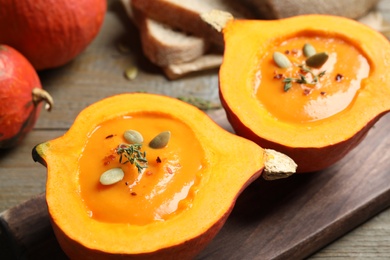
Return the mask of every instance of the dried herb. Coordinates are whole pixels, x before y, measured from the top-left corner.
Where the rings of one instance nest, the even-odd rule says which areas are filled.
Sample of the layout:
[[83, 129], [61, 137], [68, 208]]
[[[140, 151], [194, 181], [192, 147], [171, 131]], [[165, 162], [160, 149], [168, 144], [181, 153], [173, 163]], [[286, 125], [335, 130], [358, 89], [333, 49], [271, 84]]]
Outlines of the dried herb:
[[312, 79], [310, 82], [304, 74], [300, 73], [299, 74], [299, 78], [297, 78], [287, 77], [283, 79], [284, 86], [284, 90], [285, 92], [289, 90], [292, 86], [292, 83], [304, 84], [313, 85], [317, 84], [319, 82], [319, 78], [320, 78], [325, 75], [326, 71], [321, 71], [320, 73], [316, 74], [308, 67], [307, 67], [303, 65], [299, 65], [300, 68], [302, 72], [306, 73], [310, 73], [312, 75]]
[[124, 164], [129, 162], [134, 165], [135, 165], [138, 171], [138, 173], [141, 173], [143, 169], [148, 168], [147, 164], [148, 162], [146, 158], [146, 152], [141, 152], [141, 150], [142, 144], [122, 144], [117, 147], [116, 152], [120, 155], [119, 162]]
[[[326, 52], [316, 53], [315, 47], [308, 43], [303, 46], [303, 53], [307, 58], [304, 64], [296, 65], [295, 63], [294, 66], [300, 67], [300, 72], [296, 78], [292, 77], [285, 77], [281, 74], [275, 74], [273, 79], [279, 79], [283, 78], [284, 87], [284, 91], [287, 92], [292, 87], [293, 83], [312, 85], [318, 84], [320, 78], [325, 75], [326, 71], [322, 71], [316, 75], [311, 68], [318, 68], [322, 66], [327, 60], [329, 56]], [[273, 59], [277, 66], [281, 68], [287, 68], [292, 66], [291, 62], [288, 59], [285, 55], [279, 52], [273, 52]], [[311, 80], [309, 80], [306, 74], [311, 74]], [[312, 91], [306, 91], [305, 94], [310, 94]], [[341, 80], [341, 78], [336, 78], [336, 80]]]
[[176, 98], [178, 99], [185, 102], [195, 106], [201, 110], [207, 111], [208, 110], [221, 108], [221, 105], [216, 103], [212, 103], [211, 101], [205, 100], [201, 98], [195, 97], [185, 97], [181, 96]]

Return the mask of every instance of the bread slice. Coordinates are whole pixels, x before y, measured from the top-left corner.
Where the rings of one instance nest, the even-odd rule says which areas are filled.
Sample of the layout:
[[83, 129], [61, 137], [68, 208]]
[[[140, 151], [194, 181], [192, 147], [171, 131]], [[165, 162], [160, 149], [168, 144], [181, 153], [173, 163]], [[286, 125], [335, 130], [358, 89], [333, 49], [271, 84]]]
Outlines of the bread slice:
[[200, 37], [191, 36], [173, 29], [163, 24], [148, 18], [139, 10], [138, 10], [132, 6], [132, 0], [121, 0], [129, 17], [132, 19], [139, 29], [143, 51], [145, 56], [153, 63], [161, 67], [168, 66], [174, 64], [179, 64], [191, 61], [203, 55], [209, 49], [209, 43]]
[[143, 12], [146, 16], [160, 22], [189, 33], [204, 38], [222, 48], [223, 48], [223, 35], [212, 28], [200, 18], [200, 14], [216, 9], [229, 12], [236, 18], [251, 18], [253, 17], [252, 13], [245, 8], [239, 1], [231, 0], [150, 0], [132, 0], [132, 4], [139, 10]]
[[189, 62], [178, 64], [172, 64], [168, 66], [162, 68], [167, 78], [172, 80], [177, 79], [189, 74], [219, 68], [222, 63], [223, 57], [221, 54], [206, 54], [198, 58]]

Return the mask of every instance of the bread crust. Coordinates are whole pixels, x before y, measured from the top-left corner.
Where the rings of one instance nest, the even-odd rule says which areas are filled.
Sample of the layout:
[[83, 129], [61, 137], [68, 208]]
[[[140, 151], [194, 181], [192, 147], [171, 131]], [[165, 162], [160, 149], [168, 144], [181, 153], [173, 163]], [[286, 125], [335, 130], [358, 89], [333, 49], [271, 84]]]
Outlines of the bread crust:
[[222, 34], [218, 32], [206, 23], [200, 18], [200, 14], [204, 12], [208, 12], [214, 9], [218, 9], [232, 13], [234, 17], [239, 18], [246, 17], [244, 18], [249, 18], [253, 17], [252, 13], [237, 1], [210, 0], [199, 1], [183, 0], [132, 0], [133, 5], [147, 16], [155, 20], [181, 30], [203, 38], [222, 48], [224, 44]]
[[141, 43], [144, 55], [154, 64], [161, 67], [188, 62], [198, 58], [205, 54], [209, 48], [209, 43], [201, 38], [189, 35], [183, 32], [177, 31], [168, 26], [147, 17], [143, 12], [132, 5], [132, 0], [121, 0], [124, 6], [128, 15], [138, 27], [140, 33]]

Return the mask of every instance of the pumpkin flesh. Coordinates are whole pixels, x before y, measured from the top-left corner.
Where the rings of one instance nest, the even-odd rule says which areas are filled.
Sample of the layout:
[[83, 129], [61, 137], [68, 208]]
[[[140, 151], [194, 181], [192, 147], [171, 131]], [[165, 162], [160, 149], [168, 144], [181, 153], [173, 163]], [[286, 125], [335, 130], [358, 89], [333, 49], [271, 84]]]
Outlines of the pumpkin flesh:
[[[328, 118], [344, 111], [351, 105], [361, 87], [362, 80], [366, 79], [369, 75], [370, 67], [366, 58], [355, 48], [340, 38], [328, 37], [296, 37], [280, 43], [274, 43], [275, 47], [261, 58], [259, 66], [259, 84], [254, 86], [257, 91], [256, 93], [261, 105], [275, 117], [282, 121], [294, 124], [304, 124], [311, 125], [318, 121]], [[305, 56], [302, 50], [305, 43], [309, 43], [316, 48], [317, 53], [323, 52], [327, 52], [329, 57], [326, 63], [319, 68], [309, 68], [311, 72], [302, 71], [302, 68], [296, 64], [300, 65], [305, 64]], [[287, 69], [281, 69], [276, 65], [271, 56], [274, 51], [285, 53], [286, 55], [295, 65]], [[308, 84], [292, 83], [291, 88], [285, 91], [283, 80], [287, 78], [296, 79], [300, 79], [301, 75], [307, 79]], [[314, 83], [314, 77], [318, 77], [318, 83]]]
[[[362, 140], [370, 127], [390, 108], [386, 97], [390, 95], [388, 86], [389, 76], [390, 47], [386, 38], [369, 28], [350, 19], [321, 15], [307, 15], [275, 21], [259, 21], [237, 20], [230, 21], [224, 29], [225, 45], [224, 61], [220, 70], [220, 96], [229, 120], [237, 134], [254, 141], [263, 147], [278, 150], [292, 157], [298, 165], [297, 172], [309, 172], [323, 169], [338, 161]], [[327, 51], [338, 56], [337, 64], [320, 80], [324, 90], [314, 88], [312, 95], [306, 95], [302, 87], [295, 83], [289, 91], [283, 91], [283, 80], [273, 78], [277, 73], [287, 73], [276, 67], [271, 58], [274, 51], [291, 50], [303, 45], [307, 40], [318, 46], [319, 51]], [[342, 95], [332, 101], [329, 97], [335, 97], [340, 88], [335, 81], [337, 73], [341, 73], [349, 84], [344, 85], [345, 91], [341, 91]], [[316, 99], [325, 101], [324, 105], [315, 106], [308, 110], [303, 107]], [[343, 53], [347, 48], [353, 59]], [[323, 69], [333, 61], [329, 59]], [[242, 47], [245, 42], [245, 51], [239, 51]], [[328, 47], [330, 41], [333, 47]], [[321, 91], [327, 92], [322, 96]], [[321, 109], [326, 112], [320, 114]], [[327, 79], [330, 83], [324, 83]]]
[[[81, 196], [88, 209], [88, 214], [93, 218], [100, 221], [126, 223], [137, 225], [143, 225], [158, 221], [162, 221], [188, 207], [196, 194], [196, 187], [200, 179], [203, 166], [203, 152], [199, 143], [190, 129], [185, 125], [176, 120], [158, 115], [139, 114], [130, 115], [105, 122], [97, 127], [90, 136], [87, 144], [80, 159], [80, 184]], [[135, 165], [128, 163], [121, 163], [115, 149], [119, 145], [126, 142], [122, 134], [129, 129], [134, 129], [142, 134], [144, 138], [142, 149], [146, 153], [148, 160], [148, 167], [139, 174]], [[125, 173], [124, 179], [117, 183], [107, 186], [99, 183], [99, 178], [102, 173], [113, 168], [121, 168]], [[159, 149], [153, 149], [148, 146], [148, 142], [155, 136], [166, 129], [170, 129], [172, 137], [166, 147]]]
[[[230, 212], [238, 195], [246, 186], [260, 175], [264, 166], [263, 149], [254, 143], [225, 131], [198, 109], [175, 99], [148, 94], [124, 94], [97, 102], [81, 112], [68, 132], [63, 136], [51, 141], [38, 145], [34, 150], [34, 159], [48, 166], [48, 173], [46, 195], [49, 212], [57, 238], [62, 248], [70, 258], [83, 258], [110, 259], [120, 255], [132, 258], [152, 258], [160, 259], [164, 257], [192, 258], [209, 243], [222, 226]], [[89, 138], [101, 138], [113, 130], [109, 127], [101, 133], [96, 132], [96, 128], [110, 122], [120, 123], [117, 131], [121, 132], [121, 120], [130, 115], [137, 115], [137, 120], [153, 120], [153, 116], [160, 118], [153, 128], [176, 131], [167, 128], [180, 125], [188, 139], [185, 144], [189, 142], [200, 155], [188, 154], [184, 148], [185, 157], [191, 157], [190, 161], [196, 165], [196, 170], [189, 172], [189, 180], [192, 184], [186, 198], [180, 201], [176, 210], [163, 219], [151, 220], [146, 223], [138, 223], [133, 218], [116, 220], [104, 217], [98, 219], [91, 216], [86, 202], [88, 195], [86, 182], [90, 181], [94, 185], [99, 185], [96, 177], [101, 174], [102, 156], [98, 155], [99, 165], [95, 178], [83, 177], [83, 161], [95, 164], [81, 155], [99, 148], [94, 145], [87, 147]], [[127, 190], [120, 194], [124, 201], [134, 199], [124, 183], [116, 183]], [[146, 140], [155, 133], [155, 129], [138, 129], [145, 134]], [[101, 145], [100, 149], [104, 150], [104, 154], [110, 154], [111, 145]], [[184, 141], [183, 137], [177, 142], [182, 146]], [[146, 128], [150, 127], [150, 123], [145, 122]], [[106, 189], [115, 189], [119, 187], [106, 187]], [[137, 122], [134, 126], [144, 125]], [[172, 148], [176, 141], [172, 141]], [[99, 192], [98, 188], [92, 192]], [[153, 154], [151, 162], [155, 159]], [[175, 138], [172, 134], [171, 141]]]

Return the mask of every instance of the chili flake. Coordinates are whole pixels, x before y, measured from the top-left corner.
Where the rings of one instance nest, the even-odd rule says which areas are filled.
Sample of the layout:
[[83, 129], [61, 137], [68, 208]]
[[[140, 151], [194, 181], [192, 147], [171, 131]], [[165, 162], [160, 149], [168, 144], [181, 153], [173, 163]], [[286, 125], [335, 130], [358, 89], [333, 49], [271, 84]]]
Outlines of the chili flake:
[[343, 75], [339, 74], [337, 74], [335, 78], [335, 79], [337, 82], [341, 82], [342, 78], [343, 80]]
[[274, 79], [282, 79], [283, 75], [279, 73], [274, 75]]

